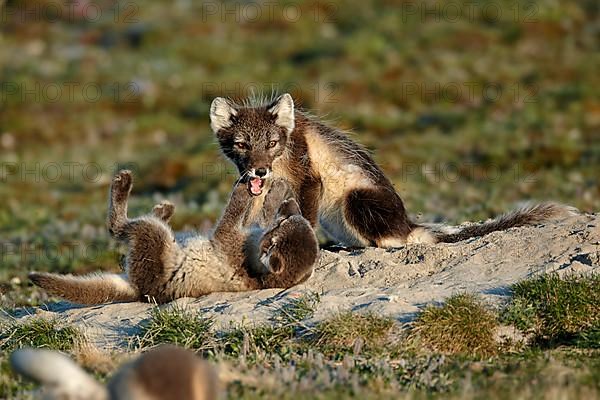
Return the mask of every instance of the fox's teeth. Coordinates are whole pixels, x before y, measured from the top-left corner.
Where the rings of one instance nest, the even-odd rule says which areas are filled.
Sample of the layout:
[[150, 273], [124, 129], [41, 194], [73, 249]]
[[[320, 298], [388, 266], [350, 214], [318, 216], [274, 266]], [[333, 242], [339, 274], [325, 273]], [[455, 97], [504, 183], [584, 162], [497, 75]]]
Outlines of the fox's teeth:
[[248, 183], [250, 192], [254, 195], [260, 195], [262, 192], [263, 183], [264, 183], [262, 179], [257, 177], [255, 177], [250, 179]]

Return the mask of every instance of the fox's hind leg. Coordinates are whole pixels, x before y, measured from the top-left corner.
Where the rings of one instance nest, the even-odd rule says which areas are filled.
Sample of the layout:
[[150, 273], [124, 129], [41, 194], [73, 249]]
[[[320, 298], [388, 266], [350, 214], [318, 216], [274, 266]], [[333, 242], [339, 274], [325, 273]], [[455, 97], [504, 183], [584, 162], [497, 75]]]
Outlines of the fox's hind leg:
[[174, 206], [168, 202], [164, 202], [154, 207], [152, 214], [130, 219], [127, 215], [127, 201], [133, 185], [133, 180], [131, 172], [127, 170], [122, 170], [116, 174], [112, 181], [107, 224], [110, 232], [115, 238], [125, 241], [129, 246], [126, 262], [127, 273], [129, 280], [142, 297], [153, 299], [158, 302], [162, 302], [171, 300], [166, 290], [166, 285], [177, 267], [181, 262], [181, 251], [167, 222], [173, 214]]
[[168, 223], [173, 215], [175, 210], [175, 206], [170, 202], [165, 200], [158, 204], [153, 207], [152, 214], [156, 217], [162, 220], [163, 222]]
[[372, 188], [352, 189], [346, 196], [344, 203], [344, 223], [348, 232], [355, 237], [354, 241], [351, 245], [363, 247], [368, 245], [387, 248], [401, 246], [408, 242], [435, 243], [434, 237], [425, 230], [419, 227], [409, 219], [401, 199], [393, 190], [388, 190]]
[[183, 263], [184, 257], [180, 248], [176, 241], [173, 233], [166, 223], [154, 216], [146, 216], [129, 220], [123, 229], [129, 246], [126, 262], [128, 276], [133, 285], [138, 288], [141, 296], [160, 303], [173, 300], [168, 286], [171, 279], [179, 267]]
[[260, 253], [260, 261], [266, 266], [268, 271], [275, 273], [279, 273], [283, 268], [283, 262], [279, 257], [275, 250], [281, 247], [281, 243], [286, 235], [295, 233], [289, 229], [289, 218], [294, 215], [301, 215], [299, 206], [295, 199], [289, 199], [280, 204], [276, 214], [274, 216], [274, 220], [269, 230], [265, 232], [260, 241], [259, 247]]
[[181, 251], [170, 228], [166, 223], [173, 213], [174, 208], [171, 204], [163, 203], [154, 208], [153, 214], [130, 220], [127, 215], [127, 202], [133, 183], [131, 172], [123, 169], [114, 177], [111, 185], [107, 224], [109, 231], [113, 237], [128, 243], [129, 247], [126, 265], [127, 275], [103, 274], [93, 274], [76, 277], [45, 273], [33, 273], [29, 276], [35, 284], [45, 289], [51, 294], [82, 304], [96, 304], [115, 301], [154, 300], [158, 302], [164, 302], [172, 299], [171, 293], [167, 289], [167, 284], [175, 271], [182, 261]]
[[109, 203], [107, 219], [107, 226], [109, 231], [112, 236], [118, 239], [122, 239], [123, 229], [128, 222], [127, 213], [127, 203], [133, 184], [132, 172], [128, 170], [120, 170], [113, 178], [111, 185], [109, 196]]
[[300, 207], [297, 201], [292, 198], [282, 202], [279, 207], [276, 215], [276, 219], [286, 219], [294, 215], [302, 215]]

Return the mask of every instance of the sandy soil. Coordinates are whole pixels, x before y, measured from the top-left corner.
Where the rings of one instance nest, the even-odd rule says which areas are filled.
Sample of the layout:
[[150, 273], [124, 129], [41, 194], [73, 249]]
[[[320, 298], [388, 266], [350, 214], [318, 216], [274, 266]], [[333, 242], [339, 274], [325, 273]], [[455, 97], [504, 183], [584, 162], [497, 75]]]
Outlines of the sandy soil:
[[[410, 321], [419, 309], [432, 302], [441, 302], [448, 296], [458, 292], [479, 293], [493, 305], [499, 305], [508, 298], [510, 285], [525, 278], [541, 273], [556, 272], [562, 274], [600, 272], [600, 214], [574, 216], [561, 222], [532, 227], [517, 228], [454, 244], [414, 245], [389, 250], [373, 248], [349, 251], [323, 251], [314, 275], [305, 284], [285, 291], [272, 290], [238, 293], [216, 293], [197, 299], [182, 299], [162, 307], [186, 306], [215, 317], [218, 325], [226, 327], [232, 323], [262, 323], [268, 321], [274, 309], [290, 299], [311, 291], [320, 293], [321, 301], [310, 323], [324, 318], [332, 313], [346, 310], [369, 311], [394, 317], [400, 321]], [[152, 305], [141, 303], [111, 304], [91, 307], [80, 307], [65, 303], [57, 303], [41, 309], [32, 310], [34, 314], [68, 319], [85, 330], [90, 339], [101, 347], [123, 346], [138, 329], [141, 322], [147, 318]]]

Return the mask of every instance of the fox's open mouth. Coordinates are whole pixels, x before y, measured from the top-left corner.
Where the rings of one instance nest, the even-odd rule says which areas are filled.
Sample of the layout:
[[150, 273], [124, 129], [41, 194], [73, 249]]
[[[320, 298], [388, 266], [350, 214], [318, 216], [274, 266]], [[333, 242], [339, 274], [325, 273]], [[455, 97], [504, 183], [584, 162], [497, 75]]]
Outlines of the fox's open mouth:
[[248, 188], [251, 194], [257, 196], [261, 194], [262, 194], [262, 190], [264, 185], [264, 179], [257, 177], [253, 177], [248, 180]]

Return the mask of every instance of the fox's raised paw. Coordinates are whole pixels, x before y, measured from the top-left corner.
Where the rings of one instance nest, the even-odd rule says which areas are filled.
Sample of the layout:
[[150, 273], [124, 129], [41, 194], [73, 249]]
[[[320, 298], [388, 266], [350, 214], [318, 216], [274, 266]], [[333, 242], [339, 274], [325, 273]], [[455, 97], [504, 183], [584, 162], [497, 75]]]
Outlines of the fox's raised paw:
[[279, 204], [284, 200], [288, 198], [292, 195], [291, 189], [289, 185], [286, 180], [279, 178], [275, 178], [272, 183], [267, 194], [267, 198], [271, 198], [276, 202]]
[[175, 211], [175, 205], [170, 202], [165, 200], [158, 204], [153, 207], [153, 215], [158, 218], [167, 223], [171, 218]]

